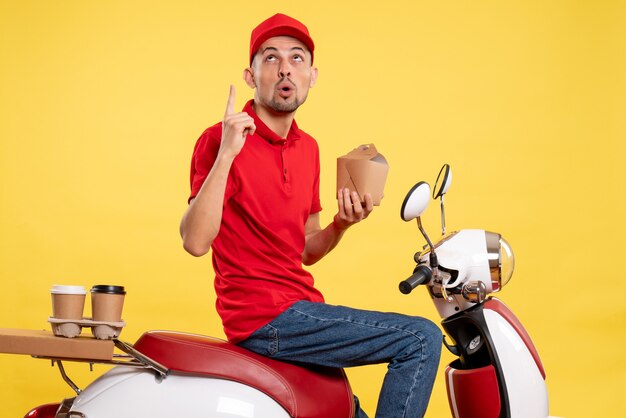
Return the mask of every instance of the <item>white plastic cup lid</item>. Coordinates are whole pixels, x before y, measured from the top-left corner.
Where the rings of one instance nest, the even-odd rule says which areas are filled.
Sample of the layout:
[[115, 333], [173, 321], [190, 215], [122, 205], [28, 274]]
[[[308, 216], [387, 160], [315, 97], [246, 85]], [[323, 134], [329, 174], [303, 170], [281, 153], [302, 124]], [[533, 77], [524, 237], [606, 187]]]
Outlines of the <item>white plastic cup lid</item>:
[[71, 294], [86, 295], [86, 290], [84, 286], [61, 285], [53, 285], [50, 291], [53, 294]]

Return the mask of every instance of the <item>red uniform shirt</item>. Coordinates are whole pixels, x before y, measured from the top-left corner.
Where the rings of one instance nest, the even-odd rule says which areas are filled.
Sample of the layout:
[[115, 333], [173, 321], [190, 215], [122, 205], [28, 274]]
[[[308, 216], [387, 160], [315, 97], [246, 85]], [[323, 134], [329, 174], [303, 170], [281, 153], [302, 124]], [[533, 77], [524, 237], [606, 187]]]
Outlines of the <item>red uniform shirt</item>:
[[[319, 150], [315, 140], [297, 127], [295, 119], [286, 139], [281, 138], [264, 124], [254, 112], [250, 100], [243, 110], [253, 117], [256, 127], [255, 135], [247, 136], [245, 144], [231, 167], [226, 187], [222, 220], [219, 232], [212, 244], [217, 299], [216, 306], [229, 341], [236, 343], [243, 340], [256, 330], [270, 322], [295, 302], [302, 300], [323, 302], [323, 296], [314, 286], [313, 276], [302, 268], [302, 254], [305, 243], [305, 224], [309, 216], [321, 210], [319, 195]], [[222, 125], [218, 123], [205, 131], [197, 141], [193, 155], [191, 169], [191, 199], [198, 193], [216, 158], [221, 141]]]

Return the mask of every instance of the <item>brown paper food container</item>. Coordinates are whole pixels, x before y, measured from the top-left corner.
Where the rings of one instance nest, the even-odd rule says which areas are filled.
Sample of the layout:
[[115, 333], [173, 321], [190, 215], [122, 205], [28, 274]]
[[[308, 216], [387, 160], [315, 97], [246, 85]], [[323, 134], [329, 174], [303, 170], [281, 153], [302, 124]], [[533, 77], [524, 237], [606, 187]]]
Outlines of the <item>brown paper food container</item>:
[[372, 197], [374, 206], [379, 206], [384, 195], [384, 188], [389, 168], [387, 161], [377, 150], [374, 144], [365, 144], [358, 147], [347, 154], [337, 159], [337, 190], [344, 188], [357, 192], [361, 201], [364, 202], [364, 197], [366, 193], [370, 193]]

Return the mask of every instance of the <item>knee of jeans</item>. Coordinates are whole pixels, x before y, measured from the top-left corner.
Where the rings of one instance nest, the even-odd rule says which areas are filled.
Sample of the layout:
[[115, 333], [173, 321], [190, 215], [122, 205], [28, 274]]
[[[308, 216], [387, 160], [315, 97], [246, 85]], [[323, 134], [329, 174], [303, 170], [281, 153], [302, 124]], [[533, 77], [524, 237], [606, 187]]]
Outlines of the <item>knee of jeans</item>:
[[424, 349], [431, 353], [438, 354], [441, 352], [441, 348], [443, 340], [443, 335], [441, 330], [435, 323], [425, 319], [420, 323], [419, 334], [422, 341], [423, 349]]
[[429, 321], [428, 323], [427, 330], [428, 336], [430, 340], [441, 345], [443, 337], [443, 335], [441, 329], [434, 323]]
[[434, 323], [430, 321], [429, 328], [429, 332], [428, 336], [429, 342], [431, 349], [434, 353], [440, 354], [443, 342], [443, 335], [441, 329]]
[[413, 322], [412, 326], [405, 330], [410, 332], [405, 335], [404, 341], [406, 345], [400, 358], [412, 358], [416, 356], [425, 356], [425, 358], [439, 358], [442, 344], [442, 333], [438, 326], [432, 322], [423, 318], [419, 318], [419, 320]]

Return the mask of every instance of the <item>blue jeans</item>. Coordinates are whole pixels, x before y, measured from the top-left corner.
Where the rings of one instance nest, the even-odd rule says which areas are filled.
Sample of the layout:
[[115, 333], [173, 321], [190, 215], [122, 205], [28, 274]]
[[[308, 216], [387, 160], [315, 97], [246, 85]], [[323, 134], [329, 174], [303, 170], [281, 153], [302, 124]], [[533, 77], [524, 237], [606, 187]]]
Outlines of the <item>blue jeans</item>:
[[[294, 304], [270, 323], [256, 331], [239, 345], [252, 351], [278, 360], [340, 368], [381, 363], [389, 363], [380, 394], [376, 414], [376, 418], [410, 418], [423, 417], [427, 407], [439, 362], [442, 342], [442, 333], [436, 325], [427, 319], [398, 314], [359, 310], [346, 307], [303, 301]], [[355, 396], [357, 410], [355, 418], [368, 417], [360, 408]]]

